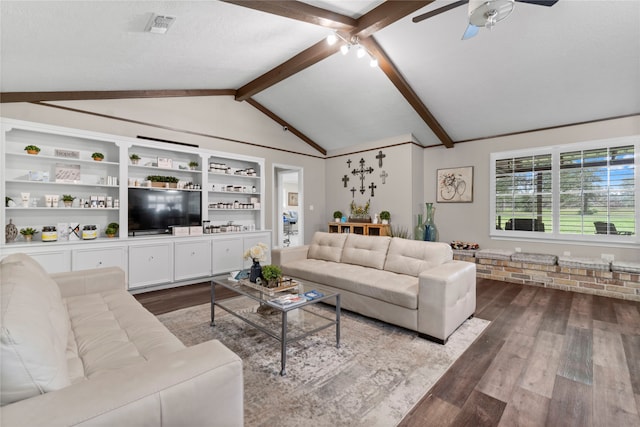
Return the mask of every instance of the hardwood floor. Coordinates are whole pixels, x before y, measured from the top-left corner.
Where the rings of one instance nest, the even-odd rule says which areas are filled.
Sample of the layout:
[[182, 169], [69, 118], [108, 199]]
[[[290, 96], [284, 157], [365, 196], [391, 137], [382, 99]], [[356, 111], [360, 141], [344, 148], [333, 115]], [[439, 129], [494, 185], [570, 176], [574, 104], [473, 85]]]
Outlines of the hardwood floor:
[[[425, 426], [636, 426], [640, 425], [640, 303], [602, 297], [479, 279], [477, 285], [477, 317], [493, 322], [400, 423], [402, 427]], [[136, 295], [139, 301], [151, 311], [157, 314], [209, 301], [209, 283]]]

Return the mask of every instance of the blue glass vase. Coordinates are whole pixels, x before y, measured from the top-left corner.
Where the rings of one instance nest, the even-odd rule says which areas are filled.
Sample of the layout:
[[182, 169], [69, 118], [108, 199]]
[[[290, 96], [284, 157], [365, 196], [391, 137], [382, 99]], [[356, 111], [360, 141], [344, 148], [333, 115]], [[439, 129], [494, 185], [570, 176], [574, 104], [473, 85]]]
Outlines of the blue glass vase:
[[435, 208], [433, 207], [433, 203], [426, 203], [426, 217], [424, 225], [425, 232], [424, 236], [424, 240], [434, 242], [438, 241], [438, 231], [434, 221]]
[[262, 270], [259, 261], [254, 259], [250, 271], [249, 281], [253, 283], [256, 283], [257, 279], [262, 277]]

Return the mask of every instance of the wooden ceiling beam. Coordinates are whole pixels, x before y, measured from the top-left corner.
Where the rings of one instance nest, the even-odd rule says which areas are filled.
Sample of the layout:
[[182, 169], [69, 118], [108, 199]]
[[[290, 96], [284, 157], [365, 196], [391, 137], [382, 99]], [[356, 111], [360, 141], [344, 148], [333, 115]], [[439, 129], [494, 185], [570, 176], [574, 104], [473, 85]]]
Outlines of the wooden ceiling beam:
[[322, 147], [309, 138], [290, 124], [285, 121], [277, 115], [258, 102], [251, 98], [250, 98], [245, 101], [257, 109], [282, 126], [283, 126], [283, 130], [290, 132], [321, 153], [321, 154], [326, 155], [328, 151]]
[[383, 3], [358, 19], [357, 28], [351, 33], [361, 38], [368, 37], [380, 30], [394, 23], [408, 15], [434, 2], [435, 0], [410, 1], [402, 0], [388, 0]]
[[415, 111], [420, 116], [433, 132], [447, 148], [452, 148], [454, 144], [450, 137], [431, 113], [401, 74], [386, 53], [373, 37], [369, 37], [360, 40], [360, 43], [372, 54], [378, 59], [379, 67], [387, 76]]
[[350, 17], [333, 12], [301, 2], [288, 0], [282, 1], [271, 0], [267, 1], [235, 0], [221, 0], [224, 2], [292, 19], [336, 30], [349, 31], [356, 27], [357, 21]]
[[243, 101], [247, 100], [258, 93], [315, 64], [337, 52], [340, 48], [340, 44], [337, 43], [331, 46], [324, 40], [322, 40], [310, 47], [252, 81], [246, 84], [237, 90], [235, 99], [238, 101]]
[[236, 91], [232, 89], [211, 90], [205, 89], [198, 89], [194, 90], [141, 90], [119, 91], [70, 91], [48, 92], [4, 92], [0, 93], [0, 103], [20, 102], [61, 101], [84, 100], [119, 99], [144, 98], [183, 97], [206, 96], [235, 96]]

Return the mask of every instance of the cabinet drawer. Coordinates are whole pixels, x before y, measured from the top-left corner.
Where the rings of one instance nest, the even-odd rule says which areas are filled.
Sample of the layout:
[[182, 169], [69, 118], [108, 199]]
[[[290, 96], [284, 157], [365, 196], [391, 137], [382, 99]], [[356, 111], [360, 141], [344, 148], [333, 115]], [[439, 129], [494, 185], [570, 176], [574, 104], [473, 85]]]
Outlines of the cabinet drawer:
[[116, 266], [121, 268], [126, 271], [126, 261], [125, 250], [122, 246], [118, 248], [103, 248], [75, 250], [72, 254], [72, 267], [73, 271], [97, 268], [110, 267]]
[[173, 258], [172, 243], [160, 243], [162, 244], [134, 245], [129, 247], [129, 288], [133, 288], [173, 282]]
[[225, 273], [231, 271], [243, 269], [243, 241], [241, 237], [236, 237], [234, 238], [228, 238], [214, 239], [212, 242], [212, 273], [215, 274]]
[[175, 242], [175, 254], [174, 258], [175, 262], [175, 280], [183, 280], [201, 277], [206, 277], [211, 275], [211, 243], [208, 241], [186, 242]]
[[59, 273], [71, 271], [71, 258], [69, 250], [64, 251], [42, 252], [26, 252], [35, 260], [49, 273]]

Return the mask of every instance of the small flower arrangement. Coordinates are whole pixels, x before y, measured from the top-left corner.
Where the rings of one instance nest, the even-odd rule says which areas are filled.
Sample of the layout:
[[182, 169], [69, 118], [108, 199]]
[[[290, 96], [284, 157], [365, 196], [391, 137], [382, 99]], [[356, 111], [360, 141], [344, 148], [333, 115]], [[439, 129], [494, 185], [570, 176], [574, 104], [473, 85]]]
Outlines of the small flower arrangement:
[[266, 261], [268, 248], [266, 244], [260, 242], [252, 247], [245, 251], [244, 255], [244, 259], [251, 259], [255, 262], [262, 262]]
[[350, 207], [351, 215], [354, 217], [361, 218], [369, 216], [370, 200], [368, 200], [364, 206], [360, 206], [355, 204], [355, 200], [351, 202]]

